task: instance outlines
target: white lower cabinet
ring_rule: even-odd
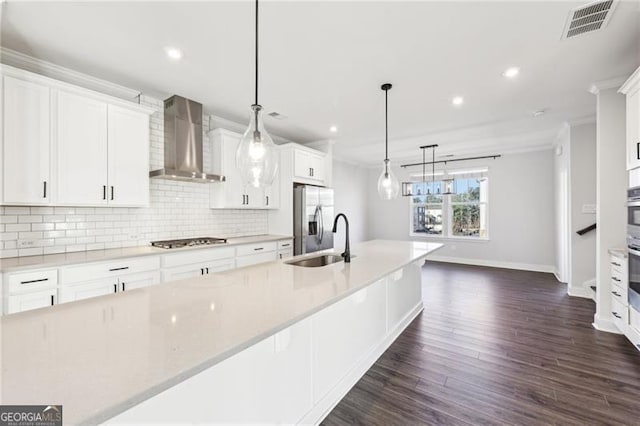
[[[10,314],[50,306],[58,302],[57,289],[57,270],[44,270],[9,273],[3,277],[3,282],[6,287],[3,289],[5,299],[4,314]]]
[[[235,268],[235,262],[234,258],[225,259],[205,262],[201,263],[184,265],[166,269],[163,270],[162,275],[162,281],[165,282],[177,281],[186,279],[217,272],[221,272]]]
[[[6,314],[11,314],[54,305],[57,301],[57,292],[55,288],[45,290],[22,294],[8,296],[7,299]]]
[[[278,242],[278,259],[285,259],[289,258],[293,256],[293,240],[284,240]]]
[[[119,276],[118,291],[126,291],[141,288],[148,287],[160,283],[160,273],[156,271],[151,271],[137,274],[133,274],[120,277]]]
[[[117,292],[118,288],[118,283],[117,278],[107,278],[99,280],[66,285],[61,286],[59,290],[60,298],[59,302],[64,303],[76,301],[109,294]]]

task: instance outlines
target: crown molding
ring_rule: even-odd
[[[613,78],[599,81],[592,83],[588,90],[591,94],[598,95],[600,91],[612,89],[617,89],[624,84],[628,77],[620,76]]]
[[[141,93],[140,91],[123,86],[54,64],[5,47],[0,47],[0,63],[11,66],[51,78],[113,96],[131,101],[137,98]]]
[[[619,90],[620,93],[625,94],[629,93],[632,88],[637,87],[640,83],[640,66],[639,68],[635,70],[631,76],[627,79]]]
[[[571,126],[577,126],[587,124],[595,124],[596,122],[596,116],[595,114],[587,116],[570,120],[565,123]]]

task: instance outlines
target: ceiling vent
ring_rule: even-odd
[[[607,0],[603,1],[597,1],[571,10],[564,28],[562,39],[570,38],[582,34],[599,30],[606,27],[617,4],[615,0]]]
[[[287,115],[281,114],[277,112],[274,111],[267,114],[267,115],[275,119],[279,120],[283,120],[289,117]]]

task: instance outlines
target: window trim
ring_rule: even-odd
[[[474,203],[470,202],[457,202],[456,205],[471,204],[485,205],[487,210],[486,227],[486,236],[482,237],[460,236],[456,236],[452,235],[452,224],[450,218],[452,214],[452,207],[451,196],[443,196],[442,200],[443,220],[443,231],[446,226],[446,235],[428,234],[414,232],[413,214],[414,206],[413,196],[409,197],[409,236],[413,238],[418,238],[423,240],[427,240],[431,239],[441,241],[445,241],[484,242],[490,241],[490,190],[491,184],[490,169],[487,167],[486,177],[490,183],[487,187],[486,201]],[[439,203],[419,203],[419,205],[427,206],[430,205],[439,205]]]

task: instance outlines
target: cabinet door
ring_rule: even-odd
[[[108,182],[109,188],[108,201],[109,205],[140,206],[148,205],[149,200],[149,118],[147,114],[109,105],[108,110]]]
[[[246,192],[237,171],[235,163],[235,154],[241,135],[225,131],[216,130],[210,133],[212,140],[213,164],[213,172],[225,176],[225,182],[211,184],[211,208],[246,208]]]
[[[310,154],[303,150],[296,149],[294,152],[294,176],[307,179],[311,177],[311,163]]]
[[[76,205],[107,205],[107,105],[103,102],[63,92],[58,92],[57,127],[57,192],[59,204]]]
[[[124,291],[151,286],[160,283],[160,273],[156,271],[150,271],[152,272],[147,272],[122,276],[119,279],[119,291]]]
[[[235,268],[235,258],[226,259],[215,261],[209,262],[204,265],[205,269],[205,274],[211,274],[217,272],[221,272],[233,269]]]
[[[4,199],[4,204],[47,204],[50,200],[51,185],[50,172],[50,88],[41,85],[4,76],[4,111],[3,115],[4,129],[3,167]]]
[[[109,278],[80,284],[70,285],[62,285],[60,288],[60,293],[59,298],[61,303],[71,302],[114,293],[118,291],[118,280],[114,278]]]
[[[169,282],[178,281],[186,279],[204,275],[205,271],[205,266],[201,264],[195,264],[191,265],[187,265],[163,270],[162,275],[162,282]]]
[[[291,248],[287,248],[289,249],[279,249],[278,252],[278,258],[281,259],[285,259],[289,258],[293,256],[293,249]]]
[[[309,158],[309,165],[311,169],[311,178],[320,181],[324,181],[325,167],[324,163],[325,159],[324,156],[311,154]]]
[[[626,119],[627,155],[627,168],[628,170],[640,167],[640,90],[637,90],[633,93],[627,95],[626,102],[627,109],[626,112]]]
[[[17,313],[39,308],[51,306],[55,303],[56,295],[56,288],[42,291],[17,295],[8,296],[7,309],[7,314]]]

